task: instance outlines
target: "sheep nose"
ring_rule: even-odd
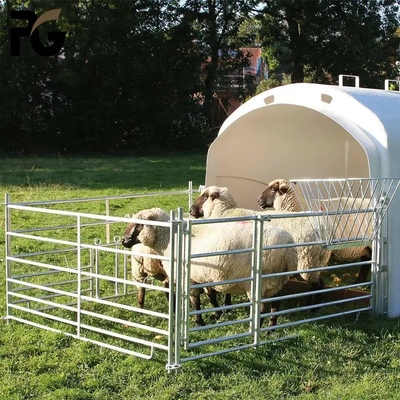
[[[133,246],[133,244],[130,238],[123,237],[121,242],[124,247],[129,248]]]
[[[200,210],[200,209],[193,207],[191,207],[190,210],[190,215],[195,218],[197,219],[198,218],[203,217],[203,213]]]

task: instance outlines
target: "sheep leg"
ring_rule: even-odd
[[[270,303],[270,312],[272,313],[276,313],[280,308],[281,301],[279,300],[275,300]],[[278,316],[276,315],[271,315],[269,319],[268,327],[273,327],[277,325]],[[260,313],[263,314],[267,312],[267,303],[261,303]],[[281,292],[279,292],[273,296],[271,297],[273,298],[281,296]],[[261,317],[260,322],[260,326],[262,326],[264,318]]]
[[[366,281],[367,279],[368,274],[370,270],[370,265],[361,265],[359,269],[358,276],[354,282],[355,283],[362,283]],[[361,258],[362,261],[370,261],[372,258],[372,250],[369,246],[364,249],[366,250],[366,254],[364,254]]]
[[[167,289],[169,289],[169,281],[164,281],[163,283],[163,287]],[[169,292],[165,292],[166,297],[168,304],[169,302]],[[175,307],[174,305],[174,309],[175,311]],[[172,297],[175,298],[175,296]]]
[[[200,291],[198,291],[192,290],[192,292],[190,296],[190,299],[192,306],[196,311],[201,310]],[[195,320],[196,326],[204,326],[205,324],[201,314],[197,314]],[[175,298],[175,294],[174,292],[172,297],[173,305],[173,309],[175,313],[176,307]],[[166,281],[162,284],[165,288],[169,288],[169,283],[170,282]],[[168,301],[170,301],[168,292],[166,292],[166,296]]]
[[[323,289],[325,285],[323,280],[320,278],[315,282],[310,282],[312,291],[313,290],[319,290]],[[323,294],[319,293],[311,296],[311,302],[308,303],[308,305],[316,305],[321,303],[322,301],[322,295]],[[318,308],[315,308],[311,309],[311,312],[314,313],[318,310]]]
[[[139,287],[138,290],[138,304],[140,309],[144,308],[145,299],[146,289],[143,287]]]
[[[263,302],[261,302],[260,307],[260,327],[262,327],[264,319],[262,315],[268,312],[268,308],[267,303]],[[270,303],[270,311],[271,313],[275,313],[280,310],[280,305],[281,301],[279,300],[272,300]],[[269,319],[269,327],[272,327],[276,326],[278,317],[276,316],[278,315],[271,315]],[[272,296],[272,298],[278,297],[282,295],[282,291],[279,291],[279,292]],[[252,301],[252,298],[251,293],[247,293],[247,296],[250,301]],[[268,335],[271,332],[267,332]]]
[[[368,274],[370,270],[370,266],[368,265],[361,265],[359,269],[358,276],[354,282],[355,283],[362,283],[366,281],[367,279]]]
[[[231,298],[231,294],[228,294],[228,292],[225,296],[225,300],[224,305],[226,306],[230,306],[232,303]]]
[[[213,308],[219,308],[219,305],[217,297],[217,292],[215,289],[211,288],[204,288],[204,289]],[[217,319],[217,320],[221,317],[222,313],[222,311],[215,311],[215,319]]]
[[[192,290],[190,297],[191,304],[193,308],[197,311],[197,310],[201,310],[200,291],[201,290]],[[196,326],[204,326],[205,324],[201,314],[197,314],[195,318],[195,322]],[[175,314],[176,311],[176,300],[175,293],[172,294],[173,308]],[[169,288],[169,281],[164,281],[163,285],[165,288]],[[169,292],[165,292],[168,303],[170,301],[169,294]]]
[[[201,290],[192,290],[190,295],[190,299],[192,307],[197,311],[201,311],[201,303],[200,296]],[[195,322],[196,326],[204,326],[205,324],[203,319],[202,314],[197,314],[195,317]],[[215,302],[214,304],[212,303],[214,307],[219,307],[219,306],[216,299],[216,291],[214,289],[210,289],[210,295],[207,291],[207,295],[215,297]],[[174,312],[176,309],[175,298],[175,294],[173,294],[172,299],[173,303],[174,301],[173,307]],[[169,288],[169,283],[170,282],[166,281],[162,284],[165,288]],[[168,301],[169,301],[169,294],[170,293],[166,292],[166,296]]]
[[[191,294],[190,297],[191,303],[193,307],[196,311],[200,311],[201,309],[200,293],[195,293],[197,294]],[[197,314],[195,317],[195,323],[197,327],[206,325],[205,324],[202,315],[203,314]]]

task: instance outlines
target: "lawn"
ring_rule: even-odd
[[[272,343],[258,349],[251,349],[186,363],[174,372],[167,374],[162,356],[148,361],[13,321],[8,324],[4,319],[0,324],[0,400],[45,399],[53,400],[160,399],[357,399],[400,399],[400,321],[396,319],[374,318],[368,314],[362,314],[357,320],[352,316],[345,316],[332,320],[295,327],[295,339]],[[185,189],[191,179],[195,188],[204,183],[206,154],[185,154],[161,157],[53,158],[5,158],[0,160],[0,181],[4,193],[10,193],[13,201],[28,201],[91,197]],[[182,198],[158,197],[135,204],[132,208],[158,206],[168,209],[183,203]],[[131,211],[128,207],[113,210],[114,214],[122,216]],[[0,311],[5,314],[5,294],[0,297]],[[0,258],[4,261],[4,236],[2,232]],[[0,283],[4,289],[5,278],[3,273]]]

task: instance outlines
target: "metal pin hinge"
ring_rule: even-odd
[[[379,271],[382,272],[388,272],[388,266],[385,264],[381,264],[383,265],[380,265]]]

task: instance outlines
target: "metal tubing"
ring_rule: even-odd
[[[175,360],[175,342],[176,338],[175,315],[175,278],[175,258],[174,260],[175,252],[175,234],[174,234],[172,222],[175,218],[175,212],[171,209],[170,216],[170,251],[169,258],[170,268],[169,295],[169,310],[168,329],[169,333],[168,338],[168,351],[166,369],[178,364],[174,362]]]
[[[164,226],[170,229],[170,255],[144,255],[171,263],[170,289],[128,280],[128,257],[134,253],[130,250],[119,249],[120,240],[109,243],[109,229],[111,224],[136,222],[131,218],[111,217],[109,205],[110,200],[144,197],[148,194],[61,201],[11,204],[10,197],[6,195],[6,263],[7,285],[7,318],[54,331],[58,330],[12,315],[15,310],[67,324],[75,328],[76,334],[64,333],[71,336],[143,358],[150,359],[156,347],[168,351],[166,369],[171,370],[176,369],[184,362],[209,356],[257,346],[274,341],[260,341],[263,332],[370,310],[381,313],[387,310],[387,252],[386,214],[393,197],[399,186],[400,180],[359,180],[340,181],[339,190],[327,180],[321,180],[319,194],[330,191],[330,197],[341,197],[342,193],[353,192],[359,197],[367,198],[363,185],[369,184],[371,197],[377,200],[364,209],[282,214],[264,214],[247,217],[223,218],[215,220],[183,220],[183,212],[181,208],[171,214],[170,222],[149,221],[148,225]],[[344,219],[351,214],[362,219],[365,224],[373,224],[373,233],[371,238],[348,221],[340,227],[352,230],[352,238],[336,239],[332,237],[327,247],[338,247],[368,245],[373,237],[373,261],[319,267],[303,273],[330,270],[372,264],[372,281],[364,283],[287,295],[271,299],[261,299],[263,280],[273,277],[293,275],[293,271],[263,275],[262,264],[262,250],[327,244],[326,239],[307,243],[263,247],[263,223],[272,219],[302,217],[313,217],[323,223],[328,218],[341,224],[339,215]],[[238,221],[253,222],[254,230],[252,247],[248,249],[199,254],[191,254],[191,225]],[[191,258],[242,253],[252,253],[251,276],[239,279],[190,285]],[[190,312],[190,290],[225,284],[251,281],[251,300],[233,305]],[[360,286],[371,286],[371,293],[352,298],[332,301],[314,306],[302,306],[260,315],[261,305],[276,300],[294,299],[317,293],[327,293]],[[127,294],[129,288],[142,287],[170,293],[169,314],[134,307],[115,301],[120,295],[121,284],[124,288],[123,295]],[[356,302],[371,299],[371,306],[280,324],[273,328],[260,328],[259,317],[280,316],[313,309]],[[76,218],[76,224],[59,226],[11,230],[11,213],[14,209],[29,213],[36,212]],[[165,345],[118,333],[85,323],[83,316],[129,326],[167,336],[169,344]],[[153,327],[91,311],[85,310],[85,304],[103,305],[111,310],[118,309],[168,320],[168,330]],[[195,315],[222,310],[243,308],[251,305],[251,317],[199,327],[190,328],[190,318]],[[107,216],[34,207],[44,205],[52,205],[93,201],[105,200]],[[11,243],[12,237],[28,239],[72,248],[11,255]],[[85,331],[92,331],[128,342],[150,347],[151,355],[136,352],[83,337]],[[181,359],[182,343],[185,350],[204,345],[226,343],[248,337],[251,343]],[[247,332],[194,342],[195,333],[249,323],[252,328]],[[70,268],[34,261],[31,257],[76,251],[77,264]],[[83,243],[83,228],[96,225],[105,225],[107,241],[104,245]],[[57,229],[77,229],[77,242],[36,236],[32,233],[51,231]],[[108,268],[100,275],[100,255],[114,253],[114,271],[107,275]],[[56,309],[75,313],[72,321],[43,311]],[[104,291],[101,299],[100,286],[104,282],[110,282],[115,285],[115,291]],[[191,206],[193,189],[191,181],[187,189],[173,194],[187,194]],[[55,281],[59,277],[59,273],[75,274],[76,279]],[[82,250],[88,250],[90,266],[82,265],[83,257]],[[21,274],[13,276],[11,267],[13,262],[18,263]],[[119,278],[120,254],[123,254],[123,278]],[[34,282],[50,281],[42,284],[27,282],[22,279],[45,277]],[[43,296],[35,295],[36,290],[45,291]],[[305,186],[312,194],[309,182]],[[153,195],[160,196],[167,193],[161,192]],[[94,221],[82,223],[82,219]],[[350,198],[348,206],[353,207]],[[24,269],[24,264],[32,267]],[[31,273],[31,268],[39,271]]]
[[[7,320],[12,314],[10,306],[12,302],[11,290],[12,292],[12,285],[9,279],[11,278],[12,274],[12,262],[10,258],[12,254],[11,245],[11,237],[7,234],[11,229],[11,209],[8,207],[11,202],[11,194],[5,194],[5,248],[6,270],[6,308],[7,312],[6,316]]]
[[[31,205],[35,206],[44,205],[69,204],[75,203],[79,203],[110,200],[115,200],[130,199],[148,197],[156,197],[174,195],[180,195],[187,194],[187,190],[179,190],[181,191],[153,192],[151,193],[137,194],[110,196],[104,196],[88,198],[81,198],[60,200],[44,201],[31,202],[27,202],[13,203],[17,206]]]
[[[192,287],[190,278],[191,274],[191,266],[192,232],[192,220],[187,220],[187,231],[183,230],[183,236],[185,245],[185,249],[184,258],[185,262],[182,268],[184,276],[184,295],[183,312],[184,316],[182,324],[183,328],[181,339],[183,342],[183,346],[185,350],[188,350],[188,345],[190,338],[189,334],[190,330],[190,316],[192,315],[190,311],[190,294]]]
[[[281,310],[271,314],[271,312],[263,314],[264,317],[268,317],[274,314],[275,315],[280,316],[290,314],[296,312],[308,311],[312,309],[318,308],[318,309],[335,305],[337,305],[363,300],[371,299],[373,295],[369,294],[364,295],[351,298],[347,298],[339,300],[332,301],[311,306],[299,306],[295,308]],[[367,307],[365,308],[371,309],[371,307]]]
[[[254,261],[253,266],[253,270],[254,278],[252,290],[253,304],[254,309],[252,326],[253,330],[253,341],[254,346],[258,346],[260,339],[260,330],[261,326],[260,322],[261,308],[262,282],[263,266],[262,260],[263,238],[263,222],[261,219],[254,221],[254,235],[253,239],[254,255],[253,259]]]
[[[81,225],[80,227],[81,222],[81,218],[78,214],[76,221],[77,227],[76,225],[77,233],[77,273],[78,271],[77,280],[77,316],[76,314],[77,322],[77,337],[79,338],[81,335],[81,292],[82,286],[81,288],[82,283],[81,278],[82,280],[81,271],[82,273],[81,266]]]
[[[227,336],[225,336],[210,340],[206,340],[200,341],[193,343],[191,343],[189,347],[190,349],[201,346],[206,345],[225,342],[229,340],[234,340],[253,336],[252,332],[245,332],[241,333]],[[254,347],[254,343],[252,343],[252,347]]]
[[[188,183],[188,208],[190,211],[190,208],[193,203],[193,183],[194,182],[190,181]]]
[[[368,307],[363,307],[357,309],[339,312],[340,313],[329,314],[317,317],[309,318],[297,321],[293,321],[288,323],[284,323],[277,325],[273,329],[275,330],[279,328],[280,329],[288,327],[300,325],[307,322],[315,322],[330,318],[341,317],[370,310],[372,308]],[[271,330],[270,326],[265,328],[262,328],[262,332]]]
[[[106,224],[106,242],[109,243],[110,243],[110,224],[108,221]],[[110,199],[106,199],[105,202],[106,216],[109,217],[110,213]]]
[[[190,332],[196,332],[201,331],[212,330],[228,326],[231,326],[246,323],[251,324],[253,318],[250,316],[245,318],[238,320],[222,322],[218,322],[217,324],[207,325],[196,327],[190,328]],[[251,332],[246,332],[250,335],[251,335]],[[190,346],[186,349],[187,350],[188,350]]]
[[[89,251],[89,272],[93,273],[93,269],[95,260],[94,255],[94,251],[95,250],[91,249]],[[90,284],[89,284],[91,295],[92,297],[94,294],[94,288],[95,286],[94,281],[94,277],[91,277],[90,280]]]
[[[175,335],[174,364],[179,366],[180,362],[181,334],[181,326],[182,304],[183,281],[182,274],[183,243],[183,208],[178,208],[177,212],[174,219],[171,218],[172,228],[175,233],[174,237],[176,237],[175,260],[176,273],[175,302],[176,303],[175,310]]]
[[[119,254],[117,253],[115,253],[114,264],[114,274],[115,278],[118,278],[119,274]],[[115,281],[115,295],[119,295],[119,286],[117,281]],[[117,246],[116,247],[117,249]]]
[[[105,348],[118,351],[126,354],[149,360],[154,356],[154,348],[151,348],[151,354],[147,355],[137,352],[126,349],[116,346],[111,345],[106,343],[94,340],[80,336],[79,339],[83,341],[98,345]],[[10,319],[20,322],[36,327],[53,332],[58,333],[62,333],[67,336],[75,338],[79,338],[74,334],[73,334],[41,324],[35,323],[31,321],[16,317],[13,317]]]

